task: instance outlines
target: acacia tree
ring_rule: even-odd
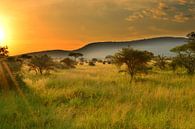
[[[180,67],[184,67],[187,71],[188,74],[194,74],[195,72],[195,32],[192,32],[188,34],[187,35],[188,40],[187,38],[188,43],[181,46],[176,47],[172,49],[171,48],[171,52],[177,53],[177,56],[176,56],[174,61],[178,63],[176,64],[180,66]]]
[[[54,63],[52,58],[47,55],[42,55],[40,56],[36,56],[32,57],[32,58],[29,65],[30,69],[32,69],[40,73],[41,74],[43,74],[44,71],[48,71],[47,72],[54,69],[54,67],[55,63]]]
[[[82,57],[83,55],[84,54],[80,53],[71,52],[71,54],[70,52],[68,56],[74,57],[75,61],[75,63],[78,57]]]
[[[116,65],[121,66],[124,64],[127,66],[126,72],[127,71],[131,77],[131,83],[132,81],[133,80],[135,75],[139,72],[145,72],[143,71],[147,70],[147,63],[152,59],[153,55],[151,52],[135,50],[131,48],[123,48],[122,50],[117,53],[113,56],[113,61]]]

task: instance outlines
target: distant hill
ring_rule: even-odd
[[[172,56],[175,54],[170,52],[170,49],[174,48],[174,47],[182,45],[186,43],[186,39],[182,37],[160,37],[156,38],[146,39],[130,41],[112,42],[100,42],[90,43],[87,45],[79,49],[75,50],[72,50],[75,52],[79,52],[83,54],[85,58],[103,58],[108,55],[112,55],[121,49],[127,47],[131,47],[140,50],[146,50],[152,52],[156,55]],[[57,57],[62,58],[67,57],[69,52],[71,52],[71,51],[59,50],[52,50],[48,51],[43,51],[39,52],[29,53],[31,55],[35,55],[46,54],[48,55],[56,58]]]
[[[27,53],[26,54],[34,56],[37,55],[45,55],[45,54],[50,56],[54,58],[63,58],[68,56],[68,54],[72,51],[62,50],[49,50],[45,51],[41,51],[37,52]]]

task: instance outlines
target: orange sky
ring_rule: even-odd
[[[194,0],[162,0],[158,1],[152,0],[137,0],[136,2],[133,0],[63,0],[42,0],[38,1],[32,0],[20,0],[20,2],[13,0],[0,0],[0,29],[2,25],[6,37],[2,43],[8,45],[11,55],[35,51],[57,49],[76,49],[90,42],[99,41],[115,41],[128,40],[159,36],[183,36],[189,32],[194,31],[195,27],[194,23],[195,19],[195,9],[193,8],[195,4]]]

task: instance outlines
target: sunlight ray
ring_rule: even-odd
[[[3,87],[3,90],[7,92],[9,85],[8,87],[8,82],[5,75],[4,71],[2,67],[2,63],[0,63],[0,74],[1,78],[0,78],[2,89]]]
[[[16,89],[20,96],[21,94],[22,97],[24,102],[27,106],[29,110],[31,115],[32,115],[32,118],[33,116],[35,120],[38,121],[38,117],[34,115],[34,114],[33,110],[28,101],[26,98],[25,94],[23,93],[18,83],[13,74],[11,70],[6,62],[4,62],[2,63],[4,67],[8,73],[15,86]]]

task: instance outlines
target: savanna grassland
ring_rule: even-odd
[[[23,82],[18,83],[20,84],[23,95],[21,95],[13,91],[9,91],[8,93],[1,93],[0,98],[0,129],[195,129],[195,77],[180,73],[178,74],[168,70],[164,71],[155,69],[147,75],[139,75],[134,82],[130,83],[128,74],[118,72],[117,68],[113,65],[106,65],[98,64],[94,67],[86,66],[88,65],[79,66],[75,69],[63,70],[54,72],[49,75],[36,75],[32,72],[27,72],[23,71]]]

